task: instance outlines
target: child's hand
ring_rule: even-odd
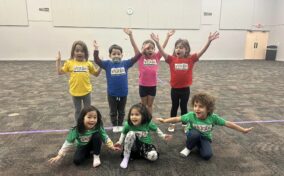
[[[170,37],[173,35],[174,35],[175,31],[176,30],[170,30],[169,32],[168,30],[167,36]]]
[[[152,39],[156,42],[159,42],[159,38],[157,34],[156,36],[154,33],[150,33],[152,34],[150,35]]]
[[[113,146],[112,148],[111,146],[111,150],[116,151],[121,151],[121,148],[117,146]]]
[[[156,120],[162,123],[166,123],[165,122],[164,120],[166,119],[160,118],[156,118]]]
[[[244,128],[243,133],[247,133],[251,131],[253,128],[254,127],[249,127],[251,128]]]
[[[132,36],[132,30],[128,28],[124,28],[123,30],[126,34],[130,36],[131,34]]]
[[[61,61],[61,53],[62,52],[58,51],[56,59],[58,60],[56,61]]]
[[[121,144],[117,142],[114,144],[114,147],[119,148],[121,151],[122,147]]]
[[[97,50],[98,50],[98,46],[99,47],[97,42],[96,41],[95,39],[93,42],[94,49]]]
[[[212,35],[210,31],[210,33],[208,38],[208,42],[209,40],[210,42],[218,38],[219,38],[219,32],[215,31]]]
[[[62,159],[62,155],[57,155],[57,156],[50,159],[48,161],[49,164],[55,164],[60,160]]]
[[[171,140],[172,139],[172,135],[166,134],[164,139],[167,141]]]

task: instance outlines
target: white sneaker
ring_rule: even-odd
[[[113,126],[113,133],[117,133],[120,132],[119,129],[119,127],[117,126]]]
[[[187,133],[188,129],[187,131],[187,125],[186,124],[182,124],[182,127],[184,131],[184,133]]]
[[[99,155],[94,155],[93,162],[93,167],[97,167],[97,166],[101,165],[101,161],[100,160]]]
[[[181,156],[183,157],[187,157],[190,153],[191,152],[186,146],[180,153]]]
[[[170,132],[174,132],[175,130],[175,124],[170,124],[169,128],[168,126],[168,131]]]

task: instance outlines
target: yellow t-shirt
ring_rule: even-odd
[[[88,61],[84,61],[80,62],[75,60],[76,59],[70,59],[66,61],[61,69],[64,72],[68,72],[70,73],[69,86],[69,91],[72,96],[82,96],[86,95],[92,91],[92,85],[90,81],[90,74],[94,74],[98,72],[98,69],[95,68],[92,62]]]

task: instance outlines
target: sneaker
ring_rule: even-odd
[[[186,147],[180,152],[180,154],[182,157],[186,157],[190,154],[190,150]]]
[[[99,155],[94,155],[93,162],[93,167],[96,167],[100,165],[101,163]]]
[[[187,131],[187,125],[186,124],[182,124],[182,127],[184,131],[184,133],[187,133],[188,129]]]
[[[123,126],[117,126],[119,132],[121,132],[123,130]]]
[[[117,126],[113,126],[113,133],[117,133],[120,132],[119,129],[119,127]]]
[[[170,132],[174,132],[175,130],[175,124],[170,124],[169,128],[168,126],[168,131]]]

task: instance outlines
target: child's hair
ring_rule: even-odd
[[[84,42],[79,40],[80,41],[75,41],[72,46],[71,53],[71,57],[69,58],[73,59],[74,57],[74,52],[77,45],[78,45],[82,46],[83,50],[83,51],[85,54],[85,59],[88,60],[89,54],[87,46]]]
[[[184,46],[186,48],[185,57],[188,57],[190,53],[191,49],[189,43],[187,39],[178,39],[175,43],[175,49],[177,45],[180,44]],[[173,55],[176,57],[176,54],[174,49]]]
[[[205,106],[207,110],[208,114],[206,115],[212,115],[212,114],[215,109],[215,97],[212,96],[206,93],[198,93],[194,95],[193,96],[191,100],[191,106],[194,107],[194,103],[197,102]]]
[[[121,51],[122,54],[123,52],[123,51],[122,47],[116,44],[114,44],[110,46],[109,51],[109,53],[110,55],[113,49],[117,49]]]
[[[150,114],[146,106],[141,103],[136,103],[138,104],[134,104],[130,109],[128,115],[128,124],[131,126],[133,126],[133,124],[130,119],[132,109],[134,109],[138,110],[141,115],[142,120],[141,121],[141,125],[144,124],[149,123],[151,121],[152,117],[151,112]]]
[[[155,49],[155,43],[151,40],[145,40],[142,45],[144,46],[144,45],[149,43],[153,45]]]
[[[84,122],[84,118],[88,112],[95,111],[96,111],[97,115],[97,122],[95,126],[95,128],[99,128],[99,127],[103,126],[102,117],[100,112],[96,107],[92,106],[86,106],[88,107],[84,107],[81,111],[79,116],[77,120],[77,128],[78,132],[82,134],[83,133],[84,133],[86,129],[85,130]]]

